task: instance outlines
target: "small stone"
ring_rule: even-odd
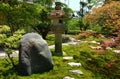
[[[88,62],[89,61],[93,60],[91,58],[87,58]]]
[[[88,43],[88,41],[82,41],[82,43]]]
[[[76,79],[69,76],[66,76],[62,79]]]
[[[62,38],[62,42],[64,43],[72,41],[71,40],[69,35],[64,35],[63,33]]]
[[[112,50],[116,53],[119,53],[120,55],[120,50]]]
[[[76,42],[83,42],[80,40],[76,40]]]
[[[55,48],[55,45],[51,45],[47,47],[49,47],[49,49],[51,49]]]
[[[69,42],[69,45],[77,45],[79,43],[77,42]]]
[[[92,49],[97,49],[98,50],[103,48],[100,46],[95,47],[93,46],[88,46]]]
[[[81,63],[69,62],[68,64],[73,67],[77,67],[81,66]]]
[[[11,52],[13,53],[9,55],[12,57],[19,57],[19,51],[17,50],[13,52]]]
[[[0,53],[0,57],[5,57],[7,55],[4,53]]]
[[[90,43],[99,44],[101,44],[95,41],[90,41]]]
[[[74,58],[70,56],[66,56],[68,57],[63,57],[64,60],[72,60]]]
[[[91,43],[98,43],[95,41],[91,41]]]
[[[71,42],[75,42],[76,40],[74,38],[70,38]]]
[[[83,75],[83,72],[79,70],[69,70],[70,73],[74,74]]]
[[[110,47],[106,47],[107,50],[112,50],[112,48]]]

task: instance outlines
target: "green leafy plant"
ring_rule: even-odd
[[[32,5],[25,2],[19,3],[21,2],[17,2],[15,3],[10,5],[10,4],[7,3],[9,2],[3,3],[4,2],[0,3],[1,8],[0,6],[1,14],[5,15],[3,16],[4,17],[0,19],[0,24],[10,25],[9,26],[10,28],[12,33],[13,33],[20,28],[25,28],[26,31],[31,31],[32,27],[33,26],[34,26],[40,23],[42,21],[38,18],[40,17],[40,13],[41,13],[43,9],[44,9],[46,8],[42,6],[37,4],[32,4]]]
[[[77,18],[73,18],[75,19],[71,19],[67,21],[67,27],[68,33],[71,33],[71,31],[74,31],[79,29],[79,19]]]
[[[116,58],[116,54],[111,51],[107,51],[99,52],[99,54],[96,53],[98,52],[92,51],[87,51],[83,50],[85,51],[80,51],[80,55],[78,56],[73,57],[78,61],[81,61],[84,67],[85,68],[90,70],[94,73],[96,77],[99,76],[101,76],[101,78],[112,79],[114,78],[117,79],[120,77],[119,72],[120,74],[120,70],[118,70],[120,67],[118,65],[120,64],[119,61],[120,61],[119,58],[119,53],[117,57]],[[114,71],[114,75],[113,73]]]
[[[11,62],[14,68],[15,66],[14,62],[13,57],[10,56],[10,54],[11,54],[16,50],[14,49],[18,49],[20,44],[20,40],[22,36],[25,32],[22,28],[22,30],[18,30],[12,34],[9,32],[11,31],[9,26],[5,25],[0,25],[0,34],[1,32],[0,37],[1,40],[0,41],[0,46],[2,46],[7,54],[7,55]]]
[[[119,29],[120,25],[119,27],[120,23],[119,25],[120,21],[120,17],[119,19],[120,15],[119,16],[120,11],[120,7],[116,5],[120,5],[120,1],[116,0],[118,1],[114,0],[106,0],[106,2],[103,6],[99,8],[94,8],[91,12],[93,13],[89,13],[86,17],[85,15],[85,20],[90,23],[91,23],[91,27],[97,26],[99,24],[101,27],[102,32],[107,35],[114,34],[114,35],[118,35],[118,37],[120,33]]]

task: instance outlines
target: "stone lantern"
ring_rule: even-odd
[[[64,33],[65,29],[65,27],[63,23],[63,19],[67,17],[64,11],[62,10],[61,9],[61,2],[55,2],[55,6],[56,4],[55,9],[56,10],[54,10],[50,13],[49,18],[53,20],[53,24],[52,31],[54,32],[55,36],[55,53],[58,55],[63,55],[62,50],[62,33]]]

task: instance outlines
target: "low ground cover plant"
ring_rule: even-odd
[[[48,72],[47,72],[40,74],[34,74],[30,76],[22,76],[11,66],[13,65],[7,62],[10,62],[5,60],[7,59],[0,59],[0,79],[33,79],[62,79],[66,76],[70,76],[75,78],[76,79],[104,79],[102,78],[109,79],[119,79],[120,75],[120,66],[119,68],[120,62],[120,54],[117,54],[110,50],[106,50],[102,52],[98,52],[98,50],[94,50],[89,47],[91,45],[96,46],[98,45],[87,42],[84,42],[86,43],[80,43],[76,45],[63,46],[63,51],[67,54],[65,56],[73,56],[73,59],[69,61],[63,59],[63,57],[64,56],[58,56],[53,52],[53,58],[52,56],[54,63],[54,69]],[[70,67],[67,63],[69,62],[79,62],[83,65],[80,67]],[[84,74],[82,75],[78,75],[72,74],[68,71],[71,70],[76,70],[74,69],[81,70]],[[51,39],[49,40],[50,44],[48,45],[51,45],[53,41],[54,37],[54,35],[48,35],[47,39]],[[14,58],[15,63],[17,64],[18,62],[18,58]],[[88,40],[89,41],[91,39],[87,38]],[[54,49],[51,49],[52,52]]]

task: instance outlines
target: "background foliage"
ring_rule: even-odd
[[[100,8],[94,8],[92,12],[90,13],[85,17],[86,21],[90,23],[92,28],[96,27],[94,26],[98,27],[96,26],[101,26],[101,32],[105,33],[106,34],[113,34],[114,33],[119,35],[120,33],[120,20],[119,16],[120,18],[119,12],[120,14],[120,6],[117,5],[120,5],[120,1],[112,1],[110,2],[106,2],[108,3],[104,4],[104,6]]]
[[[12,32],[13,32],[20,28],[24,28],[25,27],[27,31],[27,28],[29,32],[31,30],[29,29],[30,27],[35,25],[39,23],[40,22],[39,18],[40,14],[41,13],[43,9],[44,9],[46,8],[40,5],[29,4],[25,2],[22,3],[18,2],[14,4],[9,5],[11,4],[5,3],[0,3],[0,7],[1,5],[0,10],[2,15],[3,14],[5,20],[3,21],[5,22],[1,21],[1,24],[5,24],[10,26]]]

